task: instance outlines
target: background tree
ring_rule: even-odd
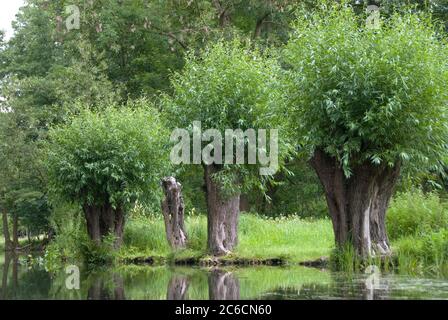
[[[98,244],[110,233],[116,237],[116,248],[122,241],[126,210],[137,200],[144,201],[157,196],[154,190],[158,190],[159,179],[164,174],[168,164],[167,149],[164,125],[155,110],[147,106],[147,102],[142,101],[136,104],[131,104],[126,108],[109,107],[103,112],[84,111],[67,125],[50,129],[46,161],[51,192],[65,201],[80,204],[85,215],[89,237]]]
[[[364,27],[365,17],[357,16],[350,7],[329,6],[313,14],[300,16],[295,24],[295,30],[283,54],[286,71],[288,106],[286,113],[304,153],[308,156],[324,188],[338,246],[351,242],[361,256],[367,256],[375,252],[379,254],[389,254],[390,250],[384,224],[385,213],[401,168],[409,163],[433,163],[446,152],[445,146],[447,141],[446,117],[448,70],[443,58],[447,55],[446,40],[425,14],[392,15],[379,30],[370,30]]]

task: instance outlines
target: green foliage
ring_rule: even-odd
[[[183,128],[191,127],[193,121],[202,121],[202,130],[213,129],[220,130],[224,137],[224,129],[233,129],[240,128],[244,130],[248,128],[257,128],[264,121],[269,120],[269,110],[278,93],[275,89],[276,80],[275,75],[278,71],[276,61],[263,56],[260,52],[252,50],[246,45],[236,40],[229,43],[219,42],[204,50],[199,58],[191,54],[187,55],[185,66],[182,73],[177,73],[172,77],[173,97],[166,96],[166,104],[172,114],[176,116],[176,125]]]
[[[419,236],[433,232],[444,228],[448,229],[448,204],[440,199],[438,195],[434,193],[425,194],[420,190],[414,190],[408,192],[400,193],[394,196],[392,200],[386,216],[387,228],[389,237],[393,240],[408,236]]]
[[[438,231],[426,234],[422,236],[410,236],[402,238],[396,242],[395,246],[397,253],[398,264],[400,272],[411,274],[429,274],[446,277],[448,274],[448,229],[443,229]]]
[[[448,52],[445,39],[426,14],[394,14],[388,19],[383,21],[379,30],[365,28],[365,17],[356,15],[351,7],[340,5],[328,5],[312,14],[301,12],[294,24],[294,30],[282,56],[286,70],[285,77],[288,106],[286,110],[292,129],[296,130],[298,140],[309,155],[318,147],[338,159],[348,176],[352,166],[367,160],[377,164],[382,163],[393,164],[399,159],[407,163],[432,164],[446,152],[447,132],[446,128],[447,120],[446,107],[448,100],[448,68],[445,62]]]
[[[19,215],[21,226],[25,228],[34,235],[38,235],[49,231],[49,218],[51,210],[48,203],[46,196],[40,192],[29,190],[20,190],[15,194],[8,193],[7,198],[11,197],[14,199],[14,203],[10,212]]]
[[[87,243],[88,239],[84,218],[79,207],[75,205],[62,204],[54,205],[50,218],[50,224],[54,233],[54,238],[45,249],[45,256],[44,254],[46,268],[51,271],[61,268],[61,263],[66,261],[75,262],[83,261],[83,258],[81,250],[82,244]]]
[[[67,125],[53,128],[49,133],[49,141],[46,148],[47,152],[46,163],[48,170],[50,189],[54,194],[69,202],[77,202],[81,204],[96,204],[109,203],[116,207],[134,203],[138,199],[142,201],[149,198],[157,198],[159,187],[159,180],[166,172],[168,161],[166,141],[167,135],[163,124],[155,110],[148,106],[148,102],[141,101],[136,104],[119,109],[115,107],[107,107],[104,112],[84,110]]]
[[[172,81],[173,92],[172,96],[164,95],[162,103],[172,121],[173,126],[186,129],[193,135],[193,121],[201,121],[201,131],[212,129],[218,130],[224,139],[226,129],[240,129],[244,131],[248,129],[266,129],[277,128],[274,109],[280,97],[280,93],[277,78],[279,68],[275,60],[243,43],[239,39],[227,42],[220,41],[208,47],[197,57],[191,52],[187,55],[185,66],[182,72],[174,74]],[[235,165],[225,164],[223,169],[214,176],[221,184],[225,190],[233,191],[241,186],[234,181],[241,181],[243,188],[260,183],[258,175],[258,165]],[[281,140],[279,155],[285,155],[288,144]],[[253,178],[252,172],[257,172],[257,177]],[[245,142],[246,147],[248,141],[246,137]]]

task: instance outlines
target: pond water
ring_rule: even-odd
[[[391,274],[362,274],[350,275],[323,270],[296,266],[280,267],[209,268],[177,267],[128,266],[93,272],[80,271],[79,289],[73,288],[73,273],[67,274],[65,270],[55,273],[48,273],[40,262],[34,258],[32,263],[28,262],[26,257],[13,257],[0,254],[0,272],[2,281],[0,291],[0,299],[170,299],[174,300],[189,299],[307,299],[448,299],[448,279],[421,278]]]

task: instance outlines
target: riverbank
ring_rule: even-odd
[[[202,214],[188,214],[185,221],[188,237],[188,246],[185,250],[172,251],[166,239],[164,222],[161,216],[151,214],[141,209],[132,211],[126,223],[123,247],[117,253],[109,247],[92,250],[88,243],[82,215],[72,216],[72,220],[61,222],[62,228],[46,250],[45,259],[50,269],[57,268],[61,263],[86,261],[93,266],[111,262],[126,265],[132,264],[149,265],[194,265],[205,266],[240,265],[288,265],[301,264],[322,267],[321,263],[311,264],[305,262],[327,261],[334,249],[334,238],[331,221],[327,219],[304,219],[296,216],[288,217],[268,218],[255,214],[241,213],[239,223],[239,245],[231,254],[218,258],[209,256],[206,249],[207,237],[207,217]],[[444,277],[448,276],[448,203],[434,194],[423,194],[420,190],[396,195],[391,203],[387,217],[387,225],[393,253],[393,269],[400,273],[417,275],[428,274]],[[341,255],[343,264],[350,271],[353,267],[355,258],[353,252]]]
[[[302,262],[311,261],[329,256],[334,246],[334,239],[330,219],[303,219],[296,217],[270,219],[251,214],[242,214],[239,223],[239,244],[235,251],[228,255],[218,258],[209,256],[206,251],[206,217],[202,215],[191,216],[186,218],[186,226],[189,240],[187,249],[176,251],[171,250],[165,238],[163,221],[158,218],[135,218],[129,221],[125,229],[124,247],[118,252],[117,260],[124,263],[149,264],[175,264],[180,265],[184,264],[207,265],[257,265],[261,264],[270,265],[298,264]]]

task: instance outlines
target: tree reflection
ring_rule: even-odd
[[[213,269],[209,274],[209,300],[240,300],[240,287],[238,278],[231,272],[226,271],[219,269]]]
[[[112,276],[112,281],[105,276],[93,275],[92,277],[93,279],[87,293],[87,300],[125,300],[124,282],[122,276],[118,274],[114,273]]]
[[[189,280],[187,276],[183,275],[178,275],[174,274],[171,278],[168,285],[167,292],[167,300],[186,300],[187,298],[187,293],[189,285]]]

